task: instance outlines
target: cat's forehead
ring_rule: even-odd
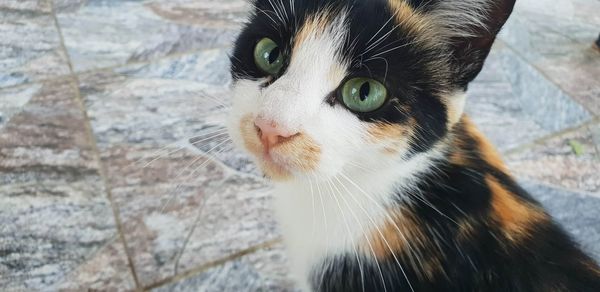
[[[254,3],[255,7],[254,12],[240,38],[235,56],[243,61],[252,62],[250,52],[257,41],[264,37],[268,37],[274,40],[291,60],[301,47],[313,36],[326,32],[330,43],[328,48],[334,48],[347,66],[349,75],[366,76],[380,80],[394,88],[419,87],[423,90],[430,91],[428,80],[435,79],[439,82],[442,78],[433,75],[445,73],[444,66],[439,66],[440,56],[435,37],[432,33],[431,23],[423,13],[417,11],[413,5],[418,5],[418,1],[386,0],[362,0],[358,1],[334,0],[311,1],[299,0],[259,0]],[[249,75],[253,75],[252,67],[248,70]],[[313,52],[316,56],[320,52]]]
[[[292,0],[257,0],[255,4],[255,10],[251,20],[251,30],[260,35],[269,35],[291,50],[306,39],[306,35],[326,30],[330,26],[342,20],[344,26],[345,34],[343,35],[345,43],[344,52],[350,57],[358,57],[351,54],[360,55],[362,60],[380,57],[392,52],[398,53],[400,49],[418,45],[427,46],[433,43],[430,27],[430,22],[424,14],[417,11],[413,5],[422,5],[414,1],[392,0],[332,0],[314,1]],[[410,40],[416,41],[410,45],[406,42]]]

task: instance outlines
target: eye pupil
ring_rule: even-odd
[[[266,38],[262,38],[256,45],[254,49],[254,60],[259,70],[268,75],[273,76],[277,74],[282,69],[284,56],[283,52],[277,44],[272,39]]]
[[[271,65],[272,64],[276,61],[277,61],[278,57],[279,57],[280,51],[279,47],[276,47],[268,53],[268,61]]]
[[[369,82],[364,82],[360,88],[359,97],[361,101],[365,101],[368,97],[370,92],[370,84]]]
[[[346,81],[340,90],[339,96],[346,107],[352,111],[365,113],[375,111],[384,105],[387,99],[387,88],[380,82],[371,78],[357,77]]]

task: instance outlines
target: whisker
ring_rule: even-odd
[[[409,196],[412,196],[417,199],[424,203],[438,213],[458,226],[460,226],[457,222],[450,217],[445,214],[438,209],[429,202],[422,197],[418,195],[411,192],[408,192]]]
[[[401,48],[412,45],[413,44],[417,42],[411,42],[409,43],[403,44],[390,49],[386,50],[382,52],[380,52],[374,55],[369,57],[369,58],[365,61],[374,60],[375,57],[379,57],[380,56],[388,53]]]
[[[397,25],[396,25],[391,29],[384,35],[381,37],[362,53],[362,55],[364,55],[366,54],[377,47],[380,44],[394,31],[401,25],[399,24]]]
[[[307,177],[309,184],[311,193],[312,211],[312,222],[311,237],[314,237],[316,223],[315,208],[315,200],[312,182],[313,181],[309,178],[311,177]]]
[[[390,21],[392,21],[395,16],[396,15],[392,15],[382,26],[366,43],[368,46],[374,38],[381,32]]]
[[[196,145],[202,142],[208,141],[215,138],[220,137],[224,135],[228,135],[229,134],[225,131],[227,130],[223,130],[223,131],[216,132],[216,134],[210,137],[204,138],[200,140],[197,140],[193,142],[190,142],[191,145],[198,146]]]
[[[335,200],[339,210],[342,215],[342,220],[343,220],[346,227],[347,232],[351,239],[351,244],[357,261],[359,266],[359,270],[361,275],[362,291],[364,292],[365,290],[364,275],[363,266],[358,253],[357,247],[351,232],[345,215],[340,204],[338,199],[333,190],[331,180],[327,180],[327,183],[331,191],[331,194]],[[363,231],[364,234],[364,230],[360,230]],[[342,196],[341,193],[340,196]],[[384,286],[385,288],[385,283]]]
[[[340,179],[336,176],[335,178],[338,182],[346,191],[359,207],[365,214],[370,222],[377,230],[381,239],[383,240],[389,251],[390,251],[407,282],[412,292],[414,292],[412,285],[408,277],[397,256],[391,247],[389,243],[383,234],[381,230],[374,220],[355,197],[352,193]]]
[[[198,170],[209,162],[215,160],[210,154],[213,150],[226,143],[231,141],[229,139],[225,139],[210,150],[201,155],[190,163],[180,172],[175,180],[181,176],[189,167],[203,158],[207,159],[193,170],[190,174],[186,176],[185,181],[189,180]],[[169,195],[169,199],[161,209],[160,213],[163,213],[170,204],[175,197],[175,194],[179,191],[182,186],[179,182],[175,189]],[[217,151],[217,154],[220,154],[220,152],[224,152],[226,148]]]
[[[215,96],[203,90],[200,90],[199,93],[199,95],[203,97],[207,97],[208,98],[216,103],[221,106],[227,107],[230,104],[225,104],[222,100]]]
[[[131,167],[135,166],[139,164],[144,160],[150,157],[153,157],[165,151],[174,146],[180,145],[186,143],[181,141],[177,141],[172,143],[171,143],[157,150],[150,154],[144,155],[140,158],[132,163],[129,167]],[[182,149],[186,146],[182,145],[179,149]]]
[[[329,249],[329,240],[330,240],[326,213],[325,210],[325,206],[323,198],[322,191],[319,185],[318,178],[313,174],[315,181],[316,186],[321,204],[321,209],[322,209],[325,228],[326,244],[325,255],[326,259],[328,257]],[[325,274],[325,269],[323,269],[323,273],[321,275],[321,280],[319,286],[319,291],[324,281],[323,281]]]
[[[270,11],[266,11],[262,9],[258,8],[257,9],[258,11],[264,14],[272,21],[273,27],[276,27],[278,24],[278,22],[273,19],[267,12],[273,13],[275,12]]]
[[[403,241],[407,244],[409,251],[409,255],[414,255],[416,260],[421,267],[422,265],[420,259],[422,256],[417,249],[413,247],[411,243],[406,237],[392,217],[388,213],[382,204],[374,199],[365,191],[344,174],[340,172],[340,176],[350,183],[364,195],[368,199],[376,206],[381,210],[388,221],[392,223],[393,226],[401,237]],[[412,256],[409,256],[409,258],[413,267],[417,267],[414,262]]]
[[[153,163],[162,158],[167,157],[185,149],[185,144],[189,143],[189,140],[210,135],[221,132],[225,132],[227,129],[222,129],[220,130],[205,134],[192,137],[187,139],[187,142],[179,141],[175,142],[163,147],[149,155],[145,155],[141,158],[134,162],[132,166],[141,163],[145,159],[155,156],[155,157],[141,166],[141,169],[148,167]],[[168,152],[164,152],[173,146],[178,145],[182,145],[177,148]],[[207,140],[205,139],[194,143],[190,143],[193,145],[202,141]],[[210,137],[209,139],[214,138],[223,134],[222,133],[219,135]]]

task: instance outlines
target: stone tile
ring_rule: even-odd
[[[564,20],[577,21],[600,25],[600,15],[596,12],[600,10],[600,2],[596,0],[521,0],[516,2],[514,11],[517,13],[524,12],[530,12],[545,15],[545,16]]]
[[[227,163],[241,170],[247,169],[248,159],[232,151],[223,128],[226,108],[229,103],[229,80],[227,54],[221,50],[211,50],[164,60],[146,65],[134,65],[81,76],[81,89],[93,130],[99,145],[103,162],[107,169],[112,195],[119,209],[125,235],[140,282],[146,286],[166,278],[277,237],[278,233],[268,207],[270,189],[261,179],[237,171],[223,163]],[[205,154],[208,150],[228,152],[212,160]]]
[[[286,256],[282,245],[279,244],[274,247],[263,249],[257,251],[208,270],[196,276],[162,287],[152,290],[153,292],[180,291],[207,291],[277,291],[299,291],[298,287],[289,276]]]
[[[578,18],[568,19],[563,19],[557,16],[550,16],[527,12],[520,13],[516,12],[507,23],[500,37],[536,68],[542,72],[551,82],[555,83],[570,96],[596,114],[600,114],[600,56],[592,47],[592,43],[598,36],[600,22],[595,24],[587,23]],[[596,2],[598,9],[588,12],[595,14],[600,8],[600,2]]]
[[[591,115],[581,106],[566,95],[556,86],[512,51],[505,46],[503,42],[497,42],[492,51],[480,75],[469,87],[466,111],[500,150],[505,151],[530,143],[539,138],[564,129],[576,126],[590,119]]]
[[[579,190],[600,194],[600,155],[597,151],[597,144],[595,144],[593,135],[589,128],[586,127],[581,130],[554,138],[518,153],[507,156],[507,163],[516,176],[524,178],[533,179],[572,190]],[[583,153],[576,154],[571,143],[576,143],[581,145]],[[598,124],[594,128],[600,128]]]
[[[535,65],[543,70],[546,75],[579,102],[596,115],[600,115],[600,77],[600,53],[593,50],[589,44],[585,44],[580,46],[577,51],[578,53],[571,56],[567,56],[541,61]]]
[[[124,248],[120,239],[115,239],[99,250],[91,257],[87,258],[83,264],[75,269],[57,285],[56,284],[51,290],[66,291],[131,291],[135,290],[135,285],[130,273]]]
[[[0,10],[7,10],[22,11],[37,12],[50,13],[52,9],[51,4],[51,0],[20,0],[18,1],[4,1],[0,3]]]
[[[49,0],[1,1],[0,6],[0,60],[0,88],[50,78],[59,75],[70,74],[66,56],[60,45],[60,37],[51,13],[51,5]]]
[[[75,282],[67,276],[116,236],[116,229],[112,212],[85,127],[86,120],[76,99],[76,86],[71,80],[61,82],[38,84],[16,87],[0,91],[0,111],[8,113],[0,124],[0,272],[0,290],[42,290],[56,285],[73,284],[86,287],[86,283],[95,283],[94,287],[102,288],[110,279],[122,277],[118,289],[131,287],[131,279],[127,278],[129,271],[125,265],[97,268],[101,273],[88,276],[85,282]]]
[[[600,219],[598,216],[598,210],[600,210],[600,198],[584,193],[580,193],[549,186],[533,181],[524,180],[520,182],[536,199],[540,201],[549,212],[563,227],[570,234],[579,242],[582,248],[600,262],[600,245],[597,244],[600,242]]]
[[[158,1],[154,0],[142,1],[103,1],[99,0],[83,1],[60,0],[57,4],[57,16],[75,71],[86,71],[91,69],[121,65],[129,62],[146,61],[175,53],[188,52],[205,48],[229,46],[239,30],[239,24],[248,9],[245,0],[214,0],[196,1],[192,0]]]

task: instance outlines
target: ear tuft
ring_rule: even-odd
[[[458,74],[456,82],[462,87],[466,87],[480,72],[498,33],[512,12],[516,0],[430,0],[422,3],[437,24],[445,32],[445,37],[449,41]]]

